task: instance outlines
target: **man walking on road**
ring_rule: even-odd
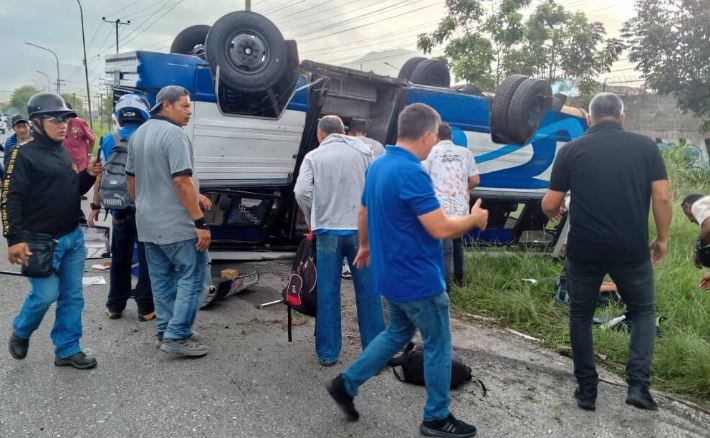
[[[473,228],[486,228],[488,212],[480,208],[480,199],[475,204],[468,216],[450,217],[445,215],[435,194],[431,180],[421,165],[438,139],[439,114],[428,105],[412,103],[399,114],[397,145],[388,147],[385,155],[374,162],[368,172],[358,217],[360,245],[355,264],[359,267],[372,265],[374,289],[383,294],[389,303],[389,325],[344,372],[327,384],[327,390],[351,422],[360,418],[353,402],[360,386],[385,366],[390,358],[404,347],[419,328],[424,344],[424,371],[427,395],[420,431],[425,435],[439,437],[473,437],[477,428],[455,418],[449,411],[452,350],[449,316],[449,297],[445,292],[441,244],[439,240],[458,236]]]
[[[447,216],[464,216],[469,212],[470,191],[478,185],[480,181],[479,172],[472,152],[466,147],[458,146],[452,142],[452,130],[448,124],[442,123],[439,127],[439,142],[434,147],[428,157],[424,162],[424,166],[431,177],[435,191],[444,211]],[[452,280],[459,286],[463,286],[464,274],[464,260],[463,241],[461,237],[446,239],[442,241],[444,258],[446,289],[449,293]]]
[[[11,264],[27,265],[30,260],[41,270],[29,278],[31,289],[13,323],[13,330],[9,343],[10,354],[17,360],[26,358],[30,338],[39,325],[51,305],[56,302],[56,315],[51,337],[55,347],[55,365],[86,369],[94,368],[98,361],[82,352],[79,343],[82,333],[82,314],[84,303],[82,284],[86,251],[83,232],[79,226],[81,216],[80,197],[93,185],[95,178],[102,170],[100,164],[91,163],[86,170],[79,172],[71,157],[62,146],[67,130],[68,120],[76,114],[67,107],[62,97],[52,93],[40,93],[31,97],[28,103],[28,112],[35,134],[14,148],[8,161],[8,172],[4,183],[1,203],[4,234],[8,242],[8,257]],[[32,253],[28,243],[43,241],[45,250]]]
[[[181,86],[166,86],[158,92],[155,105],[151,110],[152,118],[137,129],[129,143],[126,172],[129,191],[136,204],[136,221],[139,241],[144,242],[156,313],[157,344],[161,351],[179,356],[199,357],[208,354],[208,348],[193,337],[192,328],[204,290],[204,277],[209,271],[209,257],[207,251],[212,237],[199,203],[207,209],[206,198],[200,197],[196,179],[193,179],[194,160],[191,142],[182,128],[188,124],[192,113],[189,92]]]
[[[551,218],[559,218],[564,211],[563,200],[567,190],[571,195],[571,211],[566,263],[569,298],[570,333],[575,375],[578,385],[575,395],[579,408],[595,410],[598,378],[593,348],[592,323],[600,287],[605,275],[609,274],[626,304],[631,330],[629,356],[626,372],[629,385],[626,403],[642,409],[656,410],[657,406],[649,391],[651,365],[656,334],[655,289],[652,264],[660,263],[666,257],[672,209],[666,170],[658,148],[651,139],[623,130],[624,113],[622,100],[613,93],[601,93],[590,102],[589,130],[581,137],[567,144],[559,151],[553,167],[548,191],[542,202],[543,211]],[[648,245],[648,216],[651,203],[656,227],[656,238]]]
[[[336,365],[341,348],[341,268],[344,258],[352,265],[358,250],[357,207],[364,185],[365,173],[373,158],[371,151],[364,143],[345,135],[342,120],[336,116],[325,116],[318,122],[317,133],[320,146],[305,156],[294,190],[297,202],[302,210],[310,227],[316,234],[316,264],[318,280],[316,337],[316,352],[322,366]],[[384,322],[381,301],[378,293],[372,287],[370,267],[353,268],[353,278],[361,343],[364,349],[384,328]]]

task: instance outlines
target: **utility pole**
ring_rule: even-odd
[[[245,0],[245,10],[247,11],[251,11],[251,0]]]
[[[106,17],[102,17],[103,22],[109,23],[115,26],[116,51],[116,53],[119,53],[119,25],[130,25],[131,21],[130,20],[126,21],[121,21],[121,19],[111,20],[107,20]]]

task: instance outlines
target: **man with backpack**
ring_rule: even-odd
[[[475,427],[457,419],[450,412],[450,385],[452,374],[452,345],[449,318],[449,298],[445,291],[441,240],[458,236],[471,228],[486,228],[488,212],[480,207],[480,198],[467,215],[455,217],[445,215],[436,196],[431,179],[421,165],[437,141],[440,117],[435,110],[425,104],[411,104],[401,112],[398,119],[398,137],[396,145],[387,147],[387,152],[369,167],[358,215],[359,248],[354,264],[357,268],[372,264],[373,288],[388,300],[389,324],[367,347],[348,369],[327,384],[328,391],[350,422],[360,418],[353,403],[360,386],[383,368],[394,355],[408,344],[418,328],[422,335],[424,352],[424,372],[427,394],[420,431],[425,435],[439,437],[473,437],[476,433]]]
[[[101,145],[101,150],[105,163],[105,173],[96,181],[90,213],[87,220],[90,226],[94,225],[100,211],[101,205],[110,210],[112,215],[112,225],[110,283],[106,312],[109,319],[120,319],[131,294],[131,274],[134,248],[137,243],[139,266],[138,282],[132,292],[138,308],[138,321],[147,321],[156,318],[144,245],[137,238],[135,206],[131,200],[126,182],[125,169],[127,158],[128,141],[139,126],[150,118],[148,102],[141,96],[134,94],[125,94],[119,99],[115,106],[114,114],[120,128],[111,135],[105,137]]]

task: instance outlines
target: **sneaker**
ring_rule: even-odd
[[[626,401],[626,403],[640,409],[650,410],[654,411],[658,409],[658,405],[651,395],[648,387],[640,385],[629,386]]]
[[[155,334],[156,338],[154,345],[156,349],[160,349],[163,339],[163,332],[159,332]]]
[[[29,338],[26,339],[20,338],[13,332],[9,340],[9,351],[12,357],[18,360],[21,360],[25,358],[27,354],[29,343]]]
[[[354,398],[347,393],[342,375],[339,375],[325,385],[328,392],[335,401],[338,406],[345,414],[348,421],[357,421],[359,418],[359,414],[355,408],[354,403]]]
[[[119,319],[122,317],[122,312],[114,312],[107,308],[106,311],[107,317],[112,320]]]
[[[209,351],[208,347],[202,344],[197,342],[193,337],[181,340],[163,340],[160,346],[161,351],[178,356],[185,357],[201,357],[207,355]]]
[[[596,387],[583,387],[581,386],[575,389],[574,396],[576,398],[578,407],[584,410],[594,411],[596,407],[595,405],[597,394]]]
[[[156,318],[156,314],[154,310],[153,312],[152,312],[145,314],[139,314],[138,319],[139,321],[143,322],[152,320]]]
[[[95,358],[88,356],[82,352],[78,352],[73,355],[66,358],[62,358],[56,357],[54,361],[55,366],[70,366],[75,368],[84,370],[93,368],[97,366],[97,362]]]
[[[477,431],[475,426],[466,423],[457,419],[450,413],[447,418],[440,420],[423,421],[420,426],[420,431],[424,436],[439,437],[463,438],[475,436]]]
[[[352,274],[349,266],[347,262],[348,261],[344,261],[342,267],[341,274],[341,278],[344,279],[348,280],[352,279]]]
[[[322,366],[326,367],[330,367],[335,365],[338,363],[338,359],[330,361],[319,359],[319,364]]]

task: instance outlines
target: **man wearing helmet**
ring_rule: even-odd
[[[11,264],[27,265],[33,255],[27,243],[42,238],[47,242],[55,242],[53,251],[45,251],[48,263],[42,269],[52,272],[47,276],[29,278],[31,289],[13,323],[13,329],[9,342],[10,355],[19,360],[26,358],[31,335],[38,327],[50,306],[56,301],[56,315],[51,337],[55,347],[55,365],[86,369],[96,367],[96,360],[82,352],[79,343],[82,333],[81,316],[84,304],[82,287],[85,253],[83,233],[79,225],[81,215],[80,198],[93,184],[96,176],[102,172],[101,164],[93,162],[83,171],[79,171],[72,158],[61,145],[67,134],[68,121],[77,114],[68,108],[62,97],[53,93],[40,93],[30,97],[27,107],[34,136],[18,144],[10,156],[0,204],[5,238],[8,242],[8,257]]]
[[[134,245],[138,244],[138,256],[140,265],[138,280],[133,295],[138,308],[138,320],[147,321],[155,318],[154,306],[144,244],[138,241],[134,205],[121,209],[111,208],[112,225],[110,285],[106,308],[108,318],[117,319],[121,317],[131,293],[131,270]],[[101,144],[101,152],[105,161],[111,157],[117,142],[126,144],[138,127],[150,118],[149,105],[145,98],[136,94],[127,94],[120,97],[115,106],[114,115],[120,128],[111,135],[105,136]],[[100,190],[102,181],[100,176],[94,185],[93,200],[87,220],[90,226],[94,225],[101,208]]]

